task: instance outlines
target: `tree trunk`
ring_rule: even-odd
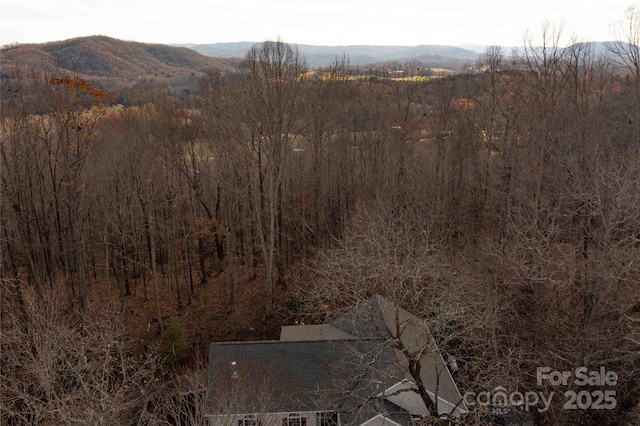
[[[158,323],[160,332],[163,332],[162,317],[160,304],[159,291],[159,283],[157,267],[156,262],[156,243],[155,238],[154,215],[150,211],[148,219],[151,259],[152,276],[153,280],[154,299],[155,303],[156,311],[156,316]]]

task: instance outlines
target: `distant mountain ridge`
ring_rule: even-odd
[[[449,60],[455,62],[474,60],[478,57],[478,52],[453,46],[435,45],[395,46],[363,45],[329,46],[323,46],[303,44],[296,44],[299,51],[306,59],[309,66],[313,67],[327,65],[337,58],[339,59],[346,55],[354,65],[391,61],[401,61],[418,60],[422,61],[437,60]],[[204,55],[222,58],[242,58],[255,42],[241,42],[214,43],[208,44],[184,44],[175,46],[187,47]]]
[[[217,69],[221,71],[233,71],[237,68],[224,60],[203,55],[191,49],[160,44],[151,44],[122,40],[99,35],[38,44],[23,44],[2,48],[0,52],[2,57],[0,68],[3,77],[8,77],[15,68],[31,69],[43,61],[53,62],[62,69],[75,73],[97,85],[115,92],[124,88],[143,83],[149,83],[164,87],[185,88],[195,83],[198,72],[208,69]]]
[[[249,41],[225,43],[170,45],[133,42],[99,35],[39,44],[20,44],[1,48],[0,74],[3,80],[10,78],[14,69],[31,69],[43,61],[53,63],[70,73],[78,74],[96,86],[116,93],[143,84],[165,88],[176,94],[195,88],[203,71],[214,69],[224,72],[237,72],[241,61],[254,43]],[[324,46],[297,44],[298,48],[311,68],[325,66],[346,55],[352,65],[381,64],[391,61],[418,61],[427,67],[459,70],[464,66],[475,62],[487,46],[465,45],[473,50],[453,46],[433,45],[401,46],[354,45],[342,46]],[[614,42],[587,42],[574,45],[587,44],[598,55],[607,51],[606,44]],[[511,54],[511,48],[504,48],[505,58]]]

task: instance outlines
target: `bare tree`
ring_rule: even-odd
[[[491,357],[491,340],[487,341],[491,328],[485,329],[485,325],[496,324],[495,311],[491,303],[492,294],[490,286],[482,286],[442,254],[443,241],[436,239],[432,223],[410,208],[389,208],[378,204],[372,209],[364,209],[355,217],[336,247],[321,251],[309,266],[313,278],[306,294],[307,300],[316,301],[329,319],[355,306],[367,307],[370,296],[380,294],[391,302],[374,318],[362,312],[353,321],[370,322],[373,330],[379,329],[381,323],[388,323],[389,333],[376,336],[403,356],[405,366],[414,384],[398,392],[412,391],[419,395],[435,422],[439,413],[451,414],[459,407],[454,400],[452,406],[445,406],[438,398],[438,393],[446,394],[442,377],[444,364],[434,360],[456,356],[462,342]],[[463,386],[470,386],[473,381],[472,362],[468,359],[469,377],[463,380]],[[417,315],[421,324],[414,324],[404,309]],[[371,359],[362,360],[364,366],[373,364]],[[463,304],[474,308],[461,309]],[[473,333],[478,340],[469,337]]]
[[[614,34],[616,41],[606,45],[614,62],[624,70],[629,73],[632,81],[635,98],[633,124],[634,122],[635,138],[636,143],[640,142],[640,11],[635,7],[629,7],[625,13],[625,19],[614,26]]]
[[[62,269],[69,282],[75,284],[71,294],[77,295],[79,306],[85,308],[87,301],[86,259],[82,232],[87,219],[83,212],[87,173],[85,168],[91,154],[98,128],[107,110],[107,104],[114,98],[108,93],[94,88],[87,81],[76,76],[62,75],[58,69],[48,64],[42,64],[31,72],[9,103],[10,120],[3,123],[3,139],[8,142],[2,144],[3,159],[5,163],[4,182],[7,186],[3,194],[13,201],[11,214],[19,225],[17,236],[26,243],[29,277],[41,286],[45,278],[54,286],[58,268]],[[21,151],[27,163],[15,156]],[[29,195],[20,195],[15,191],[29,191]],[[33,90],[39,93],[35,101],[32,96]]]
[[[284,177],[292,150],[292,141],[296,134],[300,132],[300,115],[297,110],[298,106],[302,99],[302,86],[306,65],[296,48],[281,41],[267,42],[252,46],[245,59],[247,97],[245,103],[247,124],[249,131],[249,146],[251,150],[253,168],[250,188],[255,216],[258,239],[262,248],[267,290],[266,314],[269,318],[273,313],[274,286],[280,272],[278,267],[279,251],[281,201],[283,194]]]
[[[152,354],[141,356],[136,355],[120,319],[108,312],[97,312],[86,305],[84,313],[91,321],[78,321],[64,309],[65,305],[57,293],[51,291],[39,292],[24,291],[24,309],[21,315],[10,306],[3,305],[2,381],[0,379],[1,417],[3,423],[34,424],[49,424],[54,423],[112,425],[127,424],[138,415],[142,407],[143,396],[153,381],[159,364],[157,358]],[[6,287],[2,292],[8,294]]]
[[[207,399],[207,372],[205,366],[201,365],[191,369],[165,373],[173,378],[159,384],[150,392],[146,396],[138,424],[157,426],[163,425],[206,426],[211,424],[207,417],[209,413],[209,407]]]

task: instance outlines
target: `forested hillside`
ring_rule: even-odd
[[[184,90],[189,91],[194,89],[203,72],[214,69],[223,72],[233,72],[236,68],[224,60],[202,55],[190,49],[159,44],[150,44],[119,40],[104,36],[91,36],[41,44],[24,44],[3,48],[1,52],[2,58],[1,72],[5,83],[17,68],[23,72],[37,68],[44,62],[54,62],[60,69],[91,82],[94,86],[110,91],[121,98],[119,102],[129,102],[128,93],[132,87],[148,86],[167,90],[175,96],[181,95]]]
[[[204,73],[187,102],[145,87],[145,101],[130,107],[116,106],[114,96],[66,69],[33,65],[16,79],[2,105],[1,174],[2,381],[2,424],[169,424],[202,422],[202,359],[211,340],[277,338],[278,327],[286,323],[323,321],[377,292],[427,321],[443,355],[456,358],[459,369],[454,376],[462,393],[504,389],[556,394],[548,411],[533,410],[535,424],[637,425],[640,388],[638,365],[640,326],[640,63],[628,59],[639,51],[627,43],[612,45],[612,60],[592,54],[586,43],[560,47],[551,29],[509,59],[500,48],[489,48],[472,70],[447,77],[390,79],[385,76],[356,76],[346,60],[319,72],[309,72],[300,52],[281,41],[257,44],[247,53],[238,78],[225,79],[221,71]],[[563,410],[565,390],[579,390],[574,382],[557,388],[536,379],[538,367],[561,371],[582,367],[616,371],[615,408],[604,410]],[[460,424],[488,424],[491,413],[477,405]]]

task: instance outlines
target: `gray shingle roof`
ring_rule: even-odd
[[[220,414],[228,412],[245,413],[301,411],[322,411],[330,409],[352,410],[374,395],[381,392],[402,378],[402,370],[397,364],[393,349],[381,347],[379,341],[368,339],[353,340],[289,341],[236,342],[232,343],[214,343],[210,345],[209,384],[210,401],[213,412]],[[374,360],[375,368],[361,368]],[[233,378],[235,370],[238,378]]]
[[[311,325],[302,325],[284,326],[281,328],[280,341],[294,341],[317,340],[335,340],[354,339],[355,337],[340,329],[328,324],[315,324]]]
[[[405,353],[421,355],[421,378],[427,390],[435,395],[437,389],[438,399],[443,399],[454,406],[460,402],[462,397],[453,378],[444,361],[425,321],[403,309],[395,305],[387,299],[379,295],[374,295],[353,308],[333,321],[331,325],[347,332],[356,337],[376,338],[387,341],[398,337],[400,341],[396,345],[404,345]],[[451,407],[438,403],[439,411],[449,412]],[[406,365],[407,361],[403,354],[398,353],[400,363]],[[462,402],[458,407],[466,412],[466,406]]]
[[[210,407],[212,414],[293,412],[302,411],[340,411],[346,424],[359,424],[381,412],[401,424],[409,424],[410,414],[386,399],[374,397],[403,379],[411,379],[407,371],[408,360],[397,347],[405,347],[405,353],[422,353],[421,378],[429,392],[435,393],[437,387],[439,398],[455,405],[462,398],[432,338],[425,322],[384,298],[376,295],[355,307],[329,324],[309,326],[295,326],[283,327],[280,341],[211,343],[210,351],[208,386]],[[443,404],[439,404],[439,412],[450,411]]]

